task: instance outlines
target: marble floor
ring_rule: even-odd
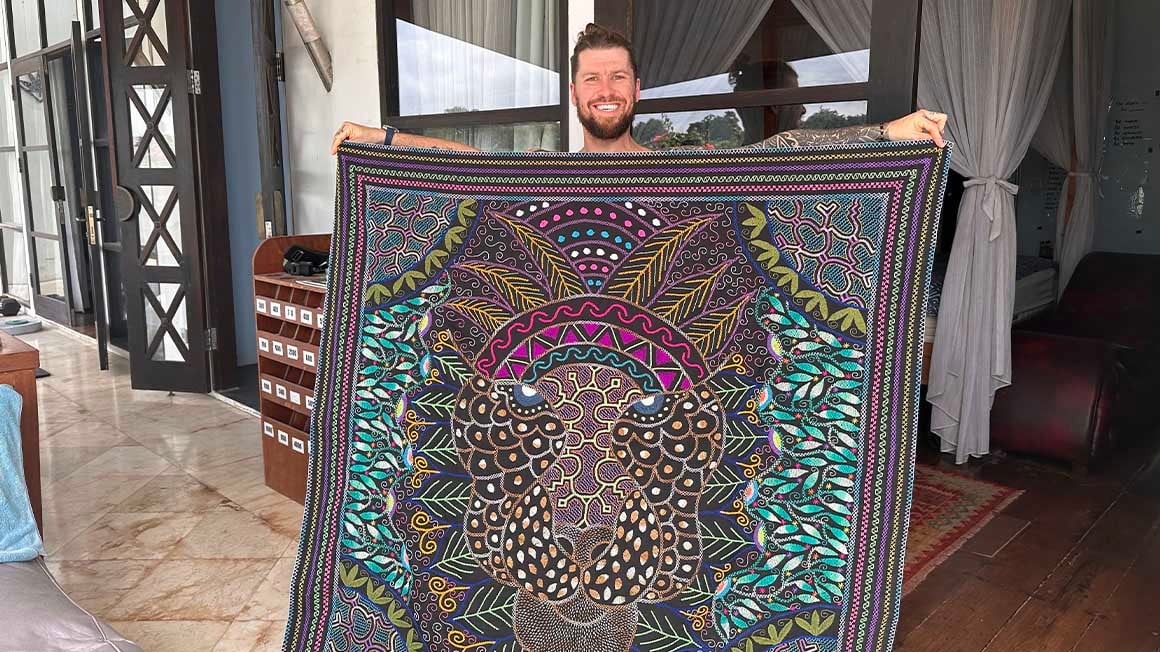
[[[37,381],[39,407],[46,550],[49,567],[71,597],[146,649],[168,652],[280,650],[302,507],[264,486],[258,419],[209,396],[132,390],[127,360],[111,355],[111,371],[99,372],[95,347],[54,329],[21,337],[41,351],[41,366],[53,375]]]

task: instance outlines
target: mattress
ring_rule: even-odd
[[[1016,276],[1013,311],[1013,323],[1019,323],[1045,310],[1055,303],[1057,292],[1058,269],[1052,260],[1031,256],[1017,256],[1016,265]],[[942,291],[947,269],[947,258],[936,259],[932,272],[927,302],[925,340],[932,343],[936,331]]]

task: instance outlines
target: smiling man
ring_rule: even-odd
[[[640,97],[640,83],[636,61],[629,40],[617,33],[590,22],[579,36],[571,58],[571,102],[577,108],[584,135],[584,146],[581,151],[592,152],[647,151],[631,136],[636,104]],[[793,130],[780,133],[747,147],[791,147],[824,144],[867,142],[885,140],[909,140],[932,139],[941,147],[947,116],[937,112],[921,110],[887,123],[846,127],[832,130]],[[479,151],[469,145],[436,138],[400,133],[392,127],[376,128],[345,121],[334,136],[331,153],[337,153],[338,146],[346,140],[401,146]]]

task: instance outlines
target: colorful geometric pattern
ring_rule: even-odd
[[[938,566],[956,552],[1007,506],[1022,495],[1023,491],[920,464],[916,468],[904,574],[904,595],[913,590]]]
[[[807,149],[604,154],[485,154],[347,144],[340,149],[336,211],[303,534],[293,584],[285,650],[406,650],[675,652],[689,650],[889,650],[897,617],[913,475],[924,301],[950,152],[927,143],[883,143]]]

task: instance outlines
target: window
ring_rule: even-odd
[[[639,143],[651,149],[663,149],[682,146],[706,146],[714,148],[732,148],[759,142],[769,135],[793,129],[830,129],[866,123],[867,102],[863,101],[844,102],[788,105],[768,107],[752,107],[637,115],[633,127],[633,136]]]
[[[11,93],[11,74],[7,66],[0,64],[0,261],[4,292],[27,301],[30,299],[26,244],[22,232],[21,209],[18,198],[20,178],[18,170],[15,133],[12,128],[13,108]],[[7,40],[0,37],[0,42]]]
[[[379,0],[382,107],[383,121],[415,133],[456,140],[487,150],[561,149],[561,122],[566,114],[567,74],[561,75],[561,69],[567,67],[565,51],[566,3],[561,0],[485,0],[449,3],[437,0]]]
[[[75,0],[42,0],[43,4],[48,45],[53,45],[71,40],[72,32],[72,22],[77,19],[77,6]]]
[[[568,12],[593,15],[594,21],[628,35],[634,44],[642,90],[633,131],[637,140],[651,147],[705,144],[725,148],[758,142],[781,131],[797,128],[825,129],[888,119],[908,112],[914,103],[918,0],[877,3],[873,16],[866,0],[839,4],[814,0],[596,0],[478,0],[456,4],[434,0],[379,0],[383,121],[407,131],[448,138],[487,149],[568,149],[569,65],[573,35],[583,26],[567,24]]]
[[[43,48],[40,27],[40,18],[38,0],[11,0],[11,27],[13,35],[13,56],[18,57]]]

